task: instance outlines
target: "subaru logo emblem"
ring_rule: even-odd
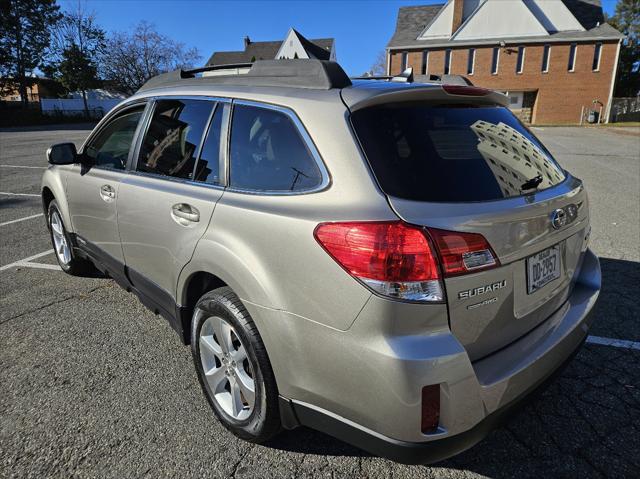
[[[567,224],[567,213],[562,209],[556,209],[551,216],[551,223],[554,229],[559,229]]]

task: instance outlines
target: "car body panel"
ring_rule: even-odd
[[[60,206],[59,210],[64,224],[68,231],[73,231],[73,224],[69,212],[68,202],[66,194],[66,188],[67,176],[75,165],[50,165],[43,174],[41,182],[41,192],[43,192],[43,205],[45,218],[48,222],[48,209],[44,201],[44,191],[46,187],[49,190]]]
[[[127,175],[126,171],[97,168],[91,168],[87,170],[83,165],[75,165],[67,177],[67,196],[69,211],[74,232],[85,240],[90,242],[110,256],[123,263],[124,259],[118,231],[116,204],[119,194],[120,183]],[[103,197],[102,188],[107,186],[112,188],[114,197],[109,199]]]
[[[207,230],[216,205],[223,193],[223,189],[191,184],[187,182],[175,181],[150,175],[128,174],[119,187],[118,208],[118,224],[126,266],[141,275],[175,299],[178,277],[183,268],[191,259],[197,243]],[[175,216],[173,209],[177,205],[189,205],[199,216],[198,221],[187,221]],[[145,285],[131,279],[135,286],[145,289]],[[171,309],[171,304],[165,304],[165,308]]]

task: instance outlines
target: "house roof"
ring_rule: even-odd
[[[214,52],[207,62],[207,65],[219,65],[239,63],[248,63],[254,60],[269,60],[274,59],[283,41],[267,41],[251,42],[247,44],[244,51],[230,51]],[[334,42],[334,38],[328,38],[308,40],[303,36],[294,30],[305,49],[318,59],[328,60]]]
[[[499,38],[507,43],[515,43],[524,42],[529,43],[591,40],[622,39],[624,35],[604,21],[600,0],[562,0],[566,6],[585,29],[584,31],[561,31],[539,36],[528,36]],[[405,7],[399,8],[395,32],[387,46],[392,49],[405,48],[477,45],[482,44],[495,44],[497,39],[475,40],[454,40],[443,38],[423,40],[417,40],[427,25],[434,19],[446,3],[436,5]]]
[[[322,60],[329,60],[331,55],[331,51],[333,42],[332,38],[325,39],[309,40],[302,35],[294,29],[292,29],[295,34],[298,38],[302,45],[305,50],[317,59]]]

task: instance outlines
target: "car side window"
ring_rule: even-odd
[[[219,172],[220,158],[222,121],[224,105],[220,102],[217,106],[203,146],[202,151],[195,168],[194,180],[196,181],[214,185],[220,182]]]
[[[145,105],[141,105],[128,109],[114,118],[103,128],[99,132],[89,143],[84,150],[84,154],[92,160],[93,166],[98,167],[110,168],[124,170],[126,166],[129,153],[138,124],[144,112]]]
[[[246,105],[234,105],[230,145],[230,186],[241,189],[259,191],[302,191],[311,189],[321,184],[322,180],[321,172],[298,129],[289,116],[282,112],[273,109]]]
[[[198,148],[215,102],[206,100],[170,99],[172,100],[157,100],[152,118],[143,140],[136,168],[137,171],[185,179],[192,179]]]

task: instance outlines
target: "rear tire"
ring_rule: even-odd
[[[56,200],[52,200],[49,204],[47,218],[51,241],[57,261],[59,265],[65,273],[76,276],[84,276],[96,271],[94,265],[88,260],[78,257],[74,250],[72,241],[63,222],[62,215]]]
[[[207,293],[200,298],[194,309],[191,330],[191,346],[194,363],[202,389],[215,414],[224,427],[240,438],[255,443],[264,443],[281,429],[278,401],[278,390],[265,347],[254,323],[241,301],[229,287],[222,287]]]

